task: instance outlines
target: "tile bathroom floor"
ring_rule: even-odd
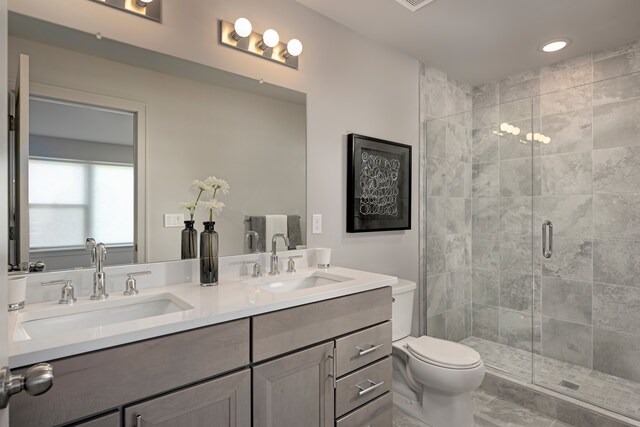
[[[636,419],[640,419],[640,383],[631,381],[577,365],[556,360],[551,358],[535,355],[535,383],[538,385]],[[531,353],[520,349],[475,337],[469,337],[460,342],[475,349],[481,354],[486,366],[490,369],[505,372],[522,380],[530,382],[532,377],[532,364]],[[560,385],[560,381],[567,381],[580,387],[576,391]]]
[[[475,427],[565,427],[569,425],[547,417],[511,402],[496,397],[482,390],[477,390],[473,392]],[[404,413],[398,408],[394,406],[393,411],[393,427],[429,427],[428,425]]]

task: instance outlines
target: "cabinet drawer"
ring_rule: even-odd
[[[391,389],[392,377],[392,361],[389,355],[386,358],[338,380],[336,390],[336,416],[339,417],[373,399],[385,393]]]
[[[264,360],[298,349],[386,321],[391,319],[391,287],[387,287],[274,312],[252,317],[252,361],[256,362]]]
[[[12,426],[29,427],[41,427],[62,424],[114,408],[127,403],[145,398],[245,366],[249,364],[249,319],[244,319],[143,341],[49,362],[53,365],[55,376],[54,387],[50,392],[34,398],[22,392],[12,398],[10,420]]]
[[[391,354],[392,334],[391,322],[387,322],[382,324],[350,335],[336,340],[337,362],[337,375],[341,376],[377,360],[387,355]]]
[[[73,424],[73,427],[120,427],[120,412],[114,412],[109,414],[98,417],[88,421],[81,422],[77,424]]]
[[[336,427],[359,427],[363,426],[372,427],[388,427],[392,425],[392,415],[393,399],[391,391],[386,393],[351,413],[337,420]]]

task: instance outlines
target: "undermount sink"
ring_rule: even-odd
[[[21,318],[16,333],[21,336],[15,338],[22,340],[47,337],[62,333],[72,333],[76,331],[163,315],[192,309],[193,307],[171,293],[149,296],[139,296],[61,307],[45,311],[21,314]]]
[[[352,280],[352,278],[332,274],[324,272],[315,272],[310,275],[293,277],[288,278],[283,275],[272,278],[253,279],[244,283],[250,284],[259,289],[265,290],[276,293],[281,293],[294,291],[304,289],[319,287]]]

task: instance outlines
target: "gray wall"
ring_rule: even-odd
[[[527,350],[531,349],[531,315],[534,314],[533,350],[544,355],[635,381],[640,381],[640,317],[638,309],[640,305],[640,216],[640,41],[513,76],[474,88],[474,134],[472,154],[474,165],[473,258],[473,335]],[[516,152],[507,139],[495,137],[484,131],[503,121],[506,113],[511,121],[531,117],[531,100],[533,96],[533,129],[553,138],[551,143]],[[541,258],[539,226],[545,218],[554,221],[555,252],[549,260]],[[535,212],[533,223],[535,263],[531,269],[532,202]]]

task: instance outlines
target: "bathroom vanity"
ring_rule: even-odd
[[[193,426],[328,426],[391,426],[391,287],[396,278],[332,267],[331,273],[351,280],[311,288],[282,292],[260,289],[256,279],[223,281],[216,289],[204,289],[196,284],[175,285],[141,290],[141,298],[171,294],[193,307],[181,312],[88,329],[72,337],[58,337],[58,345],[51,336],[13,341],[13,363],[23,367],[36,360],[52,363],[54,370],[54,386],[48,393],[37,397],[16,394],[11,400],[11,424],[24,427],[57,425],[112,426],[186,425]],[[51,310],[52,303],[40,303],[21,314],[23,319],[32,319],[36,311]],[[29,331],[16,313],[13,324],[14,332],[19,335]],[[313,268],[298,273],[303,280],[320,273]],[[262,285],[274,287],[273,279],[258,279]],[[47,355],[66,354],[63,358],[48,359]],[[102,302],[91,302],[97,309]],[[182,331],[163,334],[176,328]]]

